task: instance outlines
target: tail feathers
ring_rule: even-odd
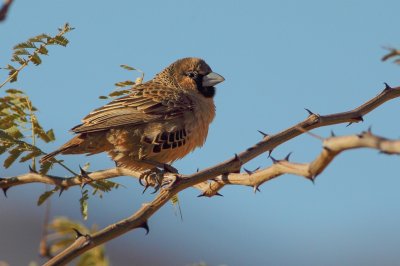
[[[40,159],[40,163],[42,163],[42,164],[55,156],[62,152],[62,150],[58,150],[54,151],[44,156]]]
[[[49,160],[55,156],[59,154],[86,154],[90,155],[99,153],[113,148],[111,145],[106,139],[104,135],[99,133],[88,135],[84,134],[80,134],[76,136],[70,140],[58,149],[46,155],[41,158],[40,162],[43,163]]]
[[[46,155],[41,158],[40,162],[43,163],[49,160],[55,156],[61,153],[66,153],[68,154],[73,153],[77,153],[76,148],[80,146],[80,144],[82,144],[84,140],[82,139],[80,135],[78,135],[73,138],[58,149]]]
[[[40,159],[40,163],[43,163],[49,160],[55,156],[61,153],[71,153],[68,151],[80,145],[77,144],[73,145],[66,145],[70,143],[66,143],[60,148],[59,149],[49,153],[50,154],[47,154]]]

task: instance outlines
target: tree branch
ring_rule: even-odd
[[[388,53],[382,57],[381,61],[386,61],[390,59],[394,59],[394,63],[399,64],[400,64],[400,57],[399,59],[400,54],[400,50],[394,48],[388,47],[386,47],[384,48],[390,52]]]
[[[208,196],[215,195],[225,184],[253,186],[256,191],[261,184],[274,178],[287,173],[303,176],[313,181],[317,175],[321,173],[338,154],[347,150],[361,148],[372,148],[377,149],[386,154],[400,154],[400,140],[391,140],[373,135],[370,131],[357,135],[327,138],[323,142],[323,150],[313,162],[302,164],[289,162],[286,158],[283,160],[277,160],[273,159],[274,163],[272,166],[252,173],[232,174],[227,174],[216,178],[213,182],[214,186],[210,185],[209,190],[206,190],[203,195]],[[182,190],[182,186],[178,182],[176,186],[168,189],[163,189],[160,193],[151,203],[145,204],[134,215],[115,224],[111,225],[100,231],[92,236],[84,235],[78,235],[76,241],[65,250],[56,256],[44,265],[63,265],[90,249],[106,242],[136,228],[142,227],[148,231],[147,219],[172,198],[172,196]]]
[[[270,151],[279,145],[312,129],[325,126],[342,123],[353,123],[363,121],[363,116],[387,101],[400,96],[400,87],[392,88],[386,84],[385,89],[377,96],[355,109],[350,111],[323,116],[312,113],[302,122],[277,134],[269,136],[265,135],[263,140],[232,158],[219,164],[188,176],[177,175],[168,187],[161,190],[152,202],[145,204],[133,215],[107,227],[91,236],[78,236],[76,241],[64,251],[48,261],[45,265],[64,265],[91,248],[95,247],[130,231],[136,228],[144,228],[148,231],[147,220],[176,194],[189,187],[197,185],[204,187],[207,180],[218,178],[208,188],[213,189],[220,189],[225,183],[233,184],[250,185],[256,188],[264,182],[284,173],[292,173],[304,176],[313,180],[330,162],[340,152],[351,148],[368,147],[377,148],[384,152],[391,154],[400,152],[400,141],[392,141],[379,137],[374,136],[370,133],[364,133],[359,136],[351,136],[325,139],[323,143],[324,148],[320,155],[312,162],[308,164],[298,164],[290,163],[286,160],[276,161],[274,165],[250,175],[238,174],[231,174],[239,171],[242,165],[265,152]]]
[[[203,186],[204,190],[202,196],[210,197],[215,195],[220,189],[226,185],[243,185],[253,187],[255,193],[260,185],[283,174],[291,174],[301,176],[313,182],[318,175],[323,172],[328,165],[332,162],[334,158],[342,152],[350,149],[367,148],[377,149],[382,153],[393,155],[394,154],[400,154],[400,140],[391,140],[378,136],[372,134],[371,131],[365,131],[358,135],[343,136],[337,137],[331,137],[323,140],[321,153],[310,163],[298,163],[290,162],[288,157],[282,160],[277,160],[272,158],[273,163],[270,167],[252,172],[238,174],[234,173],[227,175],[219,176],[209,183],[208,186]]]
[[[76,176],[67,178],[49,175],[43,175],[37,172],[30,172],[19,176],[3,178],[0,178],[0,188],[4,190],[14,186],[26,184],[31,183],[43,183],[57,186],[65,189],[74,186],[81,185],[89,182],[80,176]],[[140,176],[141,172],[135,171],[129,169],[117,167],[98,171],[90,173],[87,173],[90,178],[90,182],[122,176],[129,176],[136,177]]]

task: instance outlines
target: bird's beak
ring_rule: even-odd
[[[220,75],[216,73],[212,72],[207,75],[203,77],[202,84],[203,87],[210,87],[214,86],[219,83],[223,82],[226,79]]]

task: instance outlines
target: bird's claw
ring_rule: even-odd
[[[164,177],[166,173],[170,173],[177,174],[178,170],[172,166],[168,164],[163,164],[163,169],[162,169],[155,167],[155,168],[144,171],[139,177],[139,183],[143,186],[145,187],[143,191],[143,194],[150,186],[154,186],[154,190],[152,194],[156,193],[159,189],[165,187],[167,187],[176,182],[169,179],[164,180]]]

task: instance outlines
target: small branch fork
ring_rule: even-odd
[[[77,240],[65,250],[48,261],[45,265],[64,265],[88,250],[137,228],[144,228],[148,232],[148,219],[173,197],[177,193],[189,187],[195,187],[203,191],[201,196],[210,196],[218,195],[218,191],[225,185],[230,184],[252,186],[256,192],[259,186],[265,182],[283,174],[288,173],[303,176],[312,181],[320,174],[339,153],[346,150],[365,147],[377,149],[384,153],[391,154],[400,154],[400,140],[390,140],[374,135],[369,131],[354,136],[332,137],[322,140],[323,149],[314,161],[304,164],[290,162],[288,157],[282,160],[277,160],[271,157],[273,165],[264,169],[239,173],[241,166],[258,156],[275,148],[283,143],[315,128],[343,123],[351,124],[363,121],[363,116],[370,112],[385,102],[389,100],[400,96],[400,87],[393,88],[387,85],[382,92],[367,102],[353,110],[345,112],[327,115],[318,115],[308,110],[309,116],[303,121],[275,135],[268,135],[264,133],[261,141],[230,159],[214,166],[190,175],[174,175],[170,184],[166,187],[149,203],[145,203],[138,211],[131,216],[107,227],[90,236],[77,235]],[[41,176],[35,173],[30,173],[16,177],[0,179],[0,186],[3,190],[15,185],[36,182],[42,182],[65,187],[82,184],[82,180],[77,177],[69,179],[61,179],[57,177]],[[89,173],[90,178],[95,180],[125,175],[132,176],[140,176],[135,173],[125,169],[115,168],[97,172]]]

